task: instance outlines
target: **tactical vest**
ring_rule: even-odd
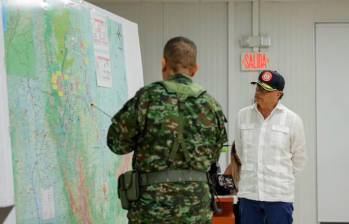
[[[207,91],[199,85],[194,83],[186,84],[176,82],[172,80],[167,80],[156,83],[160,85],[169,93],[177,94],[176,95],[178,102],[178,109],[179,115],[177,119],[178,125],[178,133],[173,144],[168,160],[171,161],[175,161],[181,159],[190,160],[187,150],[186,152],[185,142],[183,136],[183,130],[185,122],[184,118],[181,115],[181,107],[186,100],[191,97],[198,98]],[[171,166],[168,170],[160,171],[149,173],[144,173],[140,175],[140,184],[144,186],[151,184],[155,184],[165,182],[171,182],[194,181],[201,181],[206,182],[208,181],[206,172],[198,171],[195,170],[171,169]],[[183,149],[180,152],[179,149]]]
[[[186,100],[190,97],[197,98],[201,96],[201,95],[207,91],[199,85],[194,83],[188,84],[179,83],[171,80],[165,80],[167,81],[157,82],[164,87],[168,93],[176,94],[178,102],[178,112],[179,116],[177,117],[178,127],[178,134],[175,139],[173,146],[170,152],[169,159],[170,161],[174,161],[178,160],[182,158],[178,149],[180,148],[182,149],[181,153],[183,154],[185,160],[187,161],[190,159],[188,153],[184,150],[186,149],[183,136],[183,130],[185,122],[184,118],[181,115],[181,107]]]

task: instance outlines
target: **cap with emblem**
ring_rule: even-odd
[[[257,82],[251,82],[251,84],[257,84],[267,91],[274,91],[278,90],[279,91],[283,91],[285,85],[285,81],[282,75],[280,74],[276,71],[267,70],[263,70],[260,74]]]

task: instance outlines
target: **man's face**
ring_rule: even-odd
[[[279,100],[283,93],[282,92],[277,90],[275,91],[268,91],[262,88],[260,85],[256,84],[255,99],[256,104],[259,105],[264,106],[273,105],[277,104]]]

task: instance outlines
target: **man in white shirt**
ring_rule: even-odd
[[[279,102],[283,95],[283,91],[285,84],[284,78],[276,71],[265,70],[260,73],[258,81],[250,83],[256,85],[255,100],[255,104],[244,108],[239,111],[237,118],[235,132],[235,141],[237,153],[241,161],[241,173],[238,196],[239,196],[239,209],[241,224],[287,224],[292,223],[293,204],[294,198],[295,174],[303,168],[306,160],[305,145],[305,139],[303,123],[299,116]]]

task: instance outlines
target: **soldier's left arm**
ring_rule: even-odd
[[[293,172],[296,173],[302,170],[305,165],[307,159],[306,154],[306,143],[305,138],[304,127],[302,119],[298,116],[296,116],[294,121],[292,130],[291,135],[291,150],[292,158],[291,158],[293,166]]]
[[[138,102],[138,98],[136,94],[136,96],[128,101],[123,107],[112,119],[112,123],[108,130],[107,139],[107,145],[114,153],[119,154],[126,154],[134,150],[136,145],[138,135],[139,135],[138,118],[137,114],[138,114],[137,106]]]

